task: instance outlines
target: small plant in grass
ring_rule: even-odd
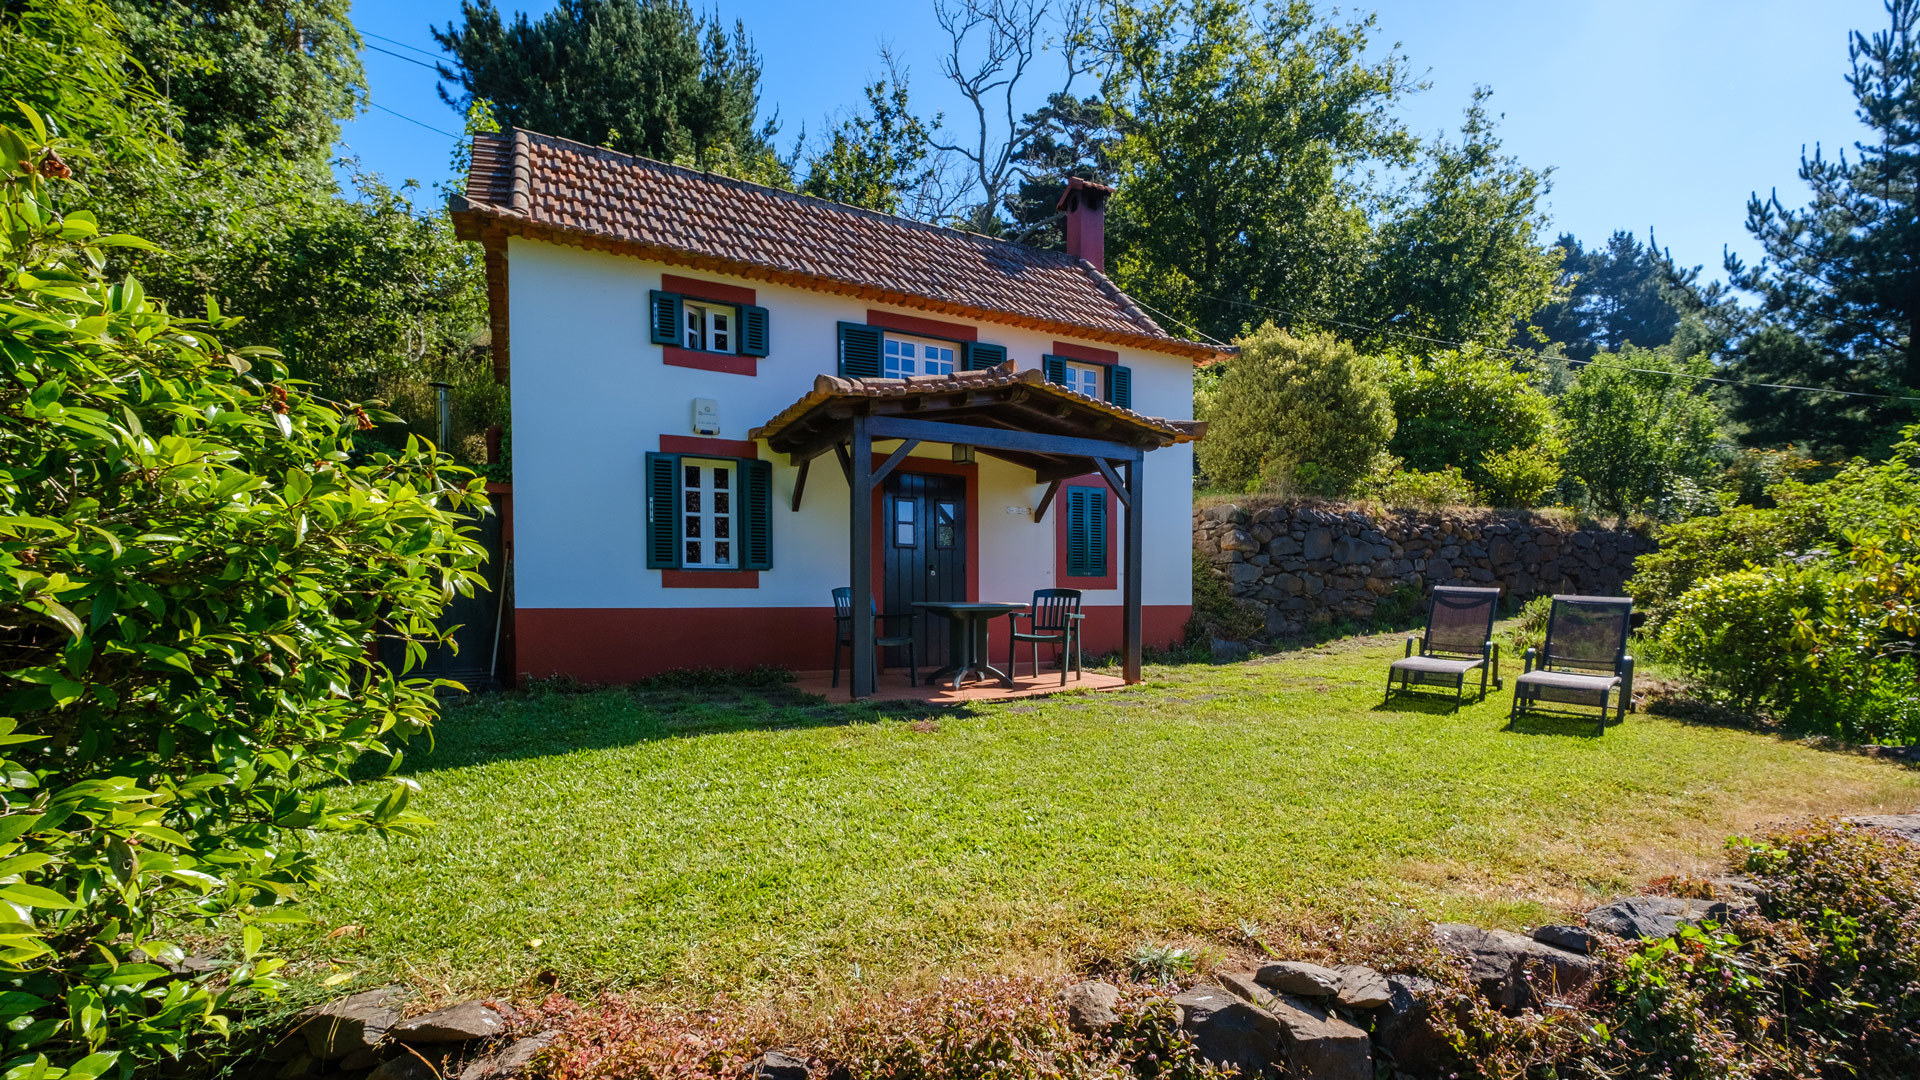
[[[1552,607],[1552,596],[1540,596],[1532,599],[1522,606],[1515,623],[1508,633],[1508,644],[1514,660],[1520,660],[1527,648],[1540,648],[1544,643],[1545,634]]]
[[[1198,963],[1198,956],[1193,949],[1162,943],[1147,942],[1137,946],[1129,957],[1129,970],[1134,978],[1148,982],[1170,982],[1182,976],[1194,973]]]

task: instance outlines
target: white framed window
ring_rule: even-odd
[[[683,301],[683,346],[690,350],[731,354],[737,351],[736,337],[737,309],[732,306]]]
[[[697,569],[730,569],[738,566],[737,541],[737,502],[738,461],[723,459],[699,459],[682,457],[680,463],[681,567]]]
[[[891,378],[901,378],[917,375],[949,375],[955,370],[956,349],[952,343],[938,340],[907,337],[887,333],[883,344],[882,375]]]
[[[1102,382],[1105,371],[1104,365],[1071,361],[1067,361],[1064,365],[1065,377],[1063,383],[1067,388],[1099,400],[1105,400]]]

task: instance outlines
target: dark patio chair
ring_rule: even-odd
[[[1386,702],[1394,696],[1396,677],[1400,684],[1398,692],[1409,693],[1414,685],[1451,687],[1454,691],[1454,709],[1459,709],[1468,675],[1477,668],[1480,673],[1480,701],[1486,697],[1489,675],[1495,689],[1502,686],[1499,670],[1499,646],[1491,638],[1501,589],[1437,585],[1432,592],[1428,623],[1423,637],[1408,637],[1404,658],[1392,662],[1387,682]],[[1413,653],[1417,641],[1419,654]]]
[[[880,615],[870,593],[870,616],[876,623],[874,643],[877,649],[904,647],[908,650],[910,685],[917,686],[917,648],[915,631],[918,612]],[[831,685],[837,688],[841,653],[843,647],[849,650],[849,666],[851,670],[852,619],[851,588],[832,589],[835,612],[834,652]],[[887,621],[906,621],[908,628],[905,633],[883,634],[879,631]],[[884,651],[877,654],[872,691],[877,693],[879,675],[885,671]]]
[[[1066,684],[1069,665],[1077,678],[1082,676],[1081,651],[1082,591],[1069,589],[1044,589],[1035,591],[1029,612],[1014,612],[1009,615],[1010,629],[1008,678],[1017,678],[1016,656],[1018,642],[1032,643],[1033,674],[1039,675],[1039,643],[1051,643],[1060,650],[1061,686]],[[1023,633],[1019,628],[1021,619],[1029,620],[1031,629]]]
[[[1598,707],[1602,734],[1605,730],[1610,696],[1617,693],[1617,717],[1620,721],[1632,707],[1633,658],[1625,652],[1633,605],[1629,598],[1555,595],[1552,604],[1542,649],[1529,648],[1524,655],[1525,672],[1518,678],[1510,720],[1539,701]]]

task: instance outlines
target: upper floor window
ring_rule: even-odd
[[[697,352],[765,358],[769,351],[769,318],[767,309],[750,304],[733,304],[653,289],[649,296],[649,336],[652,343]]]
[[[735,335],[737,309],[732,306],[703,303],[687,300],[682,303],[685,327],[683,346],[692,350],[730,354],[736,352]]]
[[[1068,388],[1098,400],[1105,398],[1102,385],[1105,369],[1104,365],[1073,361],[1067,361],[1064,365],[1064,378],[1061,383]]]
[[[951,375],[955,369],[956,349],[952,343],[930,339],[905,337],[887,333],[884,340],[882,372],[885,377],[902,378],[917,375]]]
[[[1049,354],[1042,357],[1043,370],[1049,381],[1097,400],[1102,400],[1123,408],[1132,409],[1131,370],[1128,366],[1075,359]]]

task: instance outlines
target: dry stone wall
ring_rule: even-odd
[[[1446,583],[1503,587],[1515,603],[1552,593],[1618,594],[1636,559],[1656,546],[1649,538],[1627,529],[1570,528],[1543,517],[1518,513],[1393,511],[1378,515],[1353,507],[1294,504],[1220,504],[1195,510],[1195,548],[1221,572],[1233,599],[1262,613],[1268,634],[1284,635],[1339,618],[1369,619],[1385,598]]]

